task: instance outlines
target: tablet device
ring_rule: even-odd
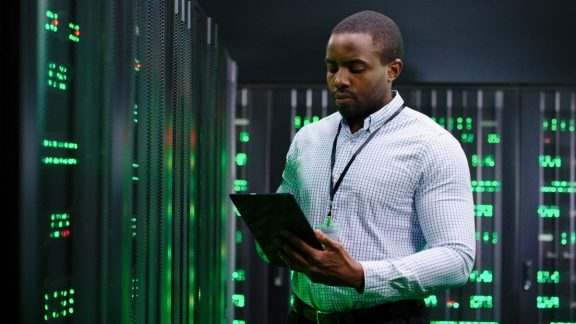
[[[276,238],[281,237],[280,230],[287,230],[300,238],[316,249],[324,250],[323,246],[317,239],[311,226],[292,194],[286,193],[237,193],[229,195],[233,203],[255,239],[268,259],[271,265],[280,266],[288,266],[279,258],[278,252],[281,248],[272,241]]]

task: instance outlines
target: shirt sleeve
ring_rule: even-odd
[[[298,179],[298,163],[299,155],[298,144],[301,132],[297,132],[295,136],[290,145],[288,152],[286,156],[286,160],[285,167],[282,174],[282,181],[280,185],[277,190],[278,193],[290,193],[295,196],[296,200],[299,201],[299,190],[298,186],[300,182]]]
[[[422,154],[419,182],[414,197],[414,204],[420,226],[427,243],[424,250],[408,256],[394,259],[361,262],[365,276],[365,294],[369,297],[390,300],[413,298],[421,298],[437,291],[464,285],[468,279],[475,259],[476,246],[474,229],[473,202],[469,169],[466,157],[458,141],[447,132],[430,139]]]

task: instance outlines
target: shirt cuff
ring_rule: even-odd
[[[362,293],[368,293],[381,294],[387,289],[388,285],[388,281],[392,275],[391,270],[392,266],[390,262],[386,260],[380,260],[376,261],[363,261],[359,262],[362,266],[364,270],[364,275],[362,289]]]

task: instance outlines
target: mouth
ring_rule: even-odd
[[[334,99],[351,99],[352,97],[353,96],[349,93],[341,92],[334,92],[333,95]]]
[[[336,104],[344,104],[353,101],[353,97],[351,94],[347,93],[339,92],[335,92],[334,94],[333,92],[333,97]]]

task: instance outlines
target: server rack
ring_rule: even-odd
[[[21,323],[196,323],[225,322],[230,315],[227,251],[230,210],[226,202],[226,194],[231,191],[229,155],[232,149],[230,129],[236,79],[236,67],[218,36],[217,24],[203,12],[195,1],[58,1],[21,1],[21,114],[19,132],[21,136],[20,211],[20,260],[19,315]]]
[[[574,88],[565,86],[431,85],[398,85],[398,89],[408,105],[428,115],[459,139],[470,163],[475,210],[477,259],[468,283],[463,287],[428,296],[425,300],[434,323],[574,323],[576,319],[574,243],[574,176],[576,165],[574,138]],[[237,118],[242,118],[243,132],[259,132],[269,128],[265,136],[254,135],[241,149],[249,155],[247,164],[243,165],[243,178],[247,184],[245,191],[274,191],[280,183],[282,169],[290,141],[298,129],[336,111],[323,85],[296,86],[240,85]],[[244,286],[237,287],[238,291],[247,287],[268,286],[258,291],[251,289],[245,304],[247,317],[258,323],[279,319],[287,314],[290,296],[288,275],[268,266],[256,258],[252,265],[259,275],[253,276],[246,270]],[[252,256],[255,252],[249,242],[238,246],[237,255]],[[261,304],[262,296],[273,296],[284,303]],[[269,313],[261,314],[263,306]],[[238,231],[247,232],[245,228],[239,227]]]

